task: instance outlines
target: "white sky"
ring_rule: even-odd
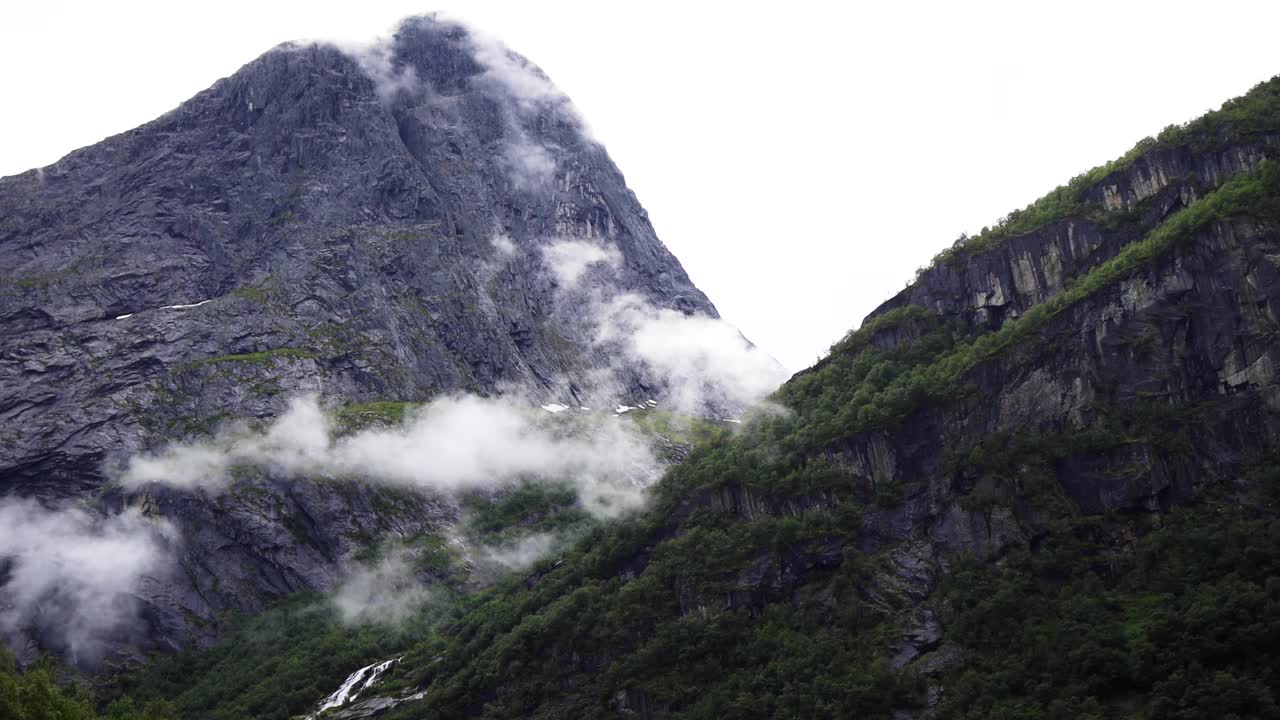
[[[281,41],[299,38],[362,40],[384,33],[400,16],[438,9],[485,29],[540,65],[574,101],[648,210],[660,236],[725,316],[792,370],[806,367],[963,231],[972,232],[1084,170],[1121,154],[1140,138],[1197,115],[1280,71],[1280,2],[1234,1],[943,3],[796,2],[781,4],[662,2],[419,2],[358,0],[81,3],[8,1],[0,11],[0,176],[51,163],[69,151],[151,120]]]

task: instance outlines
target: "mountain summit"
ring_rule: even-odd
[[[610,363],[559,317],[556,290],[608,272],[610,283],[659,307],[716,317],[715,309],[656,237],[645,213],[602,147],[586,135],[567,101],[535,67],[501,47],[481,43],[459,26],[424,18],[405,23],[389,44],[353,52],[326,45],[281,45],[152,123],[68,155],[54,165],[0,181],[0,332],[7,348],[0,362],[0,403],[6,423],[23,423],[25,436],[0,448],[0,487],[46,484],[50,493],[96,484],[96,466],[108,447],[139,442],[147,427],[180,416],[262,416],[278,394],[314,389],[317,380],[352,400],[420,400],[454,388],[491,392],[503,383],[528,382],[585,403],[594,393],[586,371]],[[252,354],[270,363],[237,363],[232,383],[218,379],[230,365],[217,359]],[[270,366],[271,393],[252,392],[255,367]],[[184,386],[181,400],[161,396],[170,383]],[[641,377],[633,382],[637,395],[650,391]]]
[[[132,454],[238,422],[261,423],[282,413],[289,398],[316,393],[351,417],[376,416],[458,391],[487,395],[515,391],[557,408],[653,406],[690,379],[672,371],[683,360],[628,345],[633,329],[682,322],[718,323],[716,310],[657,238],[645,212],[600,144],[589,136],[567,99],[527,60],[454,24],[426,17],[405,21],[389,42],[361,48],[289,43],[272,50],[155,121],[72,153],[50,166],[0,180],[0,488],[0,492],[57,504],[97,496],[103,508],[137,507],[186,527],[178,579],[156,581],[137,596],[152,624],[147,636],[167,644],[185,642],[223,608],[254,609],[266,597],[333,585],[338,560],[359,544],[349,538],[409,531],[449,515],[449,511],[416,513],[412,522],[373,512],[366,491],[345,495],[318,487],[279,494],[264,524],[259,507],[227,497],[201,504],[154,492],[140,498],[109,482]],[[22,620],[40,630],[56,613]],[[749,352],[750,346],[734,333],[726,342]]]

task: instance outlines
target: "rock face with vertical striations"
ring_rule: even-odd
[[[1076,178],[998,225],[949,249],[812,367],[796,375],[772,397],[789,412],[769,415],[694,451],[663,479],[647,517],[612,529],[500,592],[403,658],[394,672],[415,694],[394,696],[389,718],[514,717],[874,717],[893,718],[1274,716],[1277,708],[1274,635],[1280,622],[1275,575],[1280,552],[1280,77],[1198,120],[1142,142],[1127,156]]]
[[[208,432],[226,420],[272,418],[292,396],[316,392],[332,404],[426,400],[449,390],[492,394],[511,384],[578,405],[612,394],[660,397],[663,384],[640,367],[624,367],[592,338],[584,298],[600,283],[664,309],[716,317],[715,309],[656,237],[645,212],[602,147],[585,132],[567,99],[529,62],[452,24],[426,18],[406,21],[388,44],[353,51],[323,44],[279,46],[151,123],[72,153],[54,164],[0,181],[0,492],[56,503],[101,496],[105,505],[131,504],[186,527],[182,579],[143,592],[155,639],[183,643],[222,608],[254,608],[262,597],[330,586],[355,533],[414,532],[454,512],[434,499],[415,497],[403,517],[374,512],[369,488],[330,489],[305,482],[212,499],[164,493],[140,499],[106,485],[113,463],[141,449]],[[624,387],[605,387],[599,371],[607,367]]]

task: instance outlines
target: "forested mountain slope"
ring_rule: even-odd
[[[1271,158],[1280,146],[1280,80],[1272,80],[1206,117],[1140,144],[1129,156],[1085,175],[946,253],[814,367],[796,376],[774,396],[783,411],[764,411],[739,432],[723,432],[667,475],[643,517],[596,530],[576,551],[547,562],[534,575],[470,602],[451,624],[410,650],[383,693],[423,693],[387,717],[668,717],[1268,717],[1277,715],[1280,525],[1276,523],[1280,264],[1280,167]]]

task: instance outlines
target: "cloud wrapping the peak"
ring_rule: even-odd
[[[485,69],[476,82],[503,108],[506,136],[501,161],[516,188],[522,190],[534,189],[545,185],[554,179],[563,149],[531,135],[532,120],[550,115],[568,123],[580,138],[590,140],[591,134],[583,118],[579,115],[568,97],[536,65],[508,48],[498,39],[474,29],[468,29],[468,40],[473,58]]]
[[[470,28],[468,34],[474,59],[486,69],[481,78],[482,82],[489,84],[514,100],[524,112],[535,112],[549,106],[569,106],[568,97],[538,68],[526,59],[509,49],[495,37]]]
[[[379,99],[384,105],[389,106],[396,97],[403,93],[414,95],[425,89],[425,84],[419,79],[413,66],[395,64],[394,47],[389,39],[380,38],[370,43],[334,42],[330,43],[339,50],[355,60],[367,77],[374,83],[375,91]]]
[[[397,42],[414,23],[434,24],[465,29],[461,40],[451,33],[425,32],[432,42],[461,43],[457,48],[469,54],[482,71],[470,78],[471,86],[497,104],[504,130],[494,161],[518,190],[527,192],[545,187],[555,178],[563,151],[558,143],[539,136],[533,129],[549,116],[571,128],[571,133],[588,141],[591,137],[586,125],[566,95],[533,63],[509,49],[496,38],[456,20],[433,15],[407,18],[400,23],[394,37],[381,37],[371,42],[331,41],[332,45],[356,60],[363,72],[373,81],[378,97],[386,105],[404,94],[419,98],[438,99],[435,88],[410,65],[396,60]]]
[[[787,379],[786,370],[773,358],[752,344],[732,325],[722,320],[701,315],[688,315],[672,309],[656,307],[637,294],[624,293],[595,306],[595,343],[604,345],[620,346],[627,355],[644,363],[668,384],[668,402],[683,412],[694,414],[702,412],[706,404],[725,405],[740,409],[755,405]]]

